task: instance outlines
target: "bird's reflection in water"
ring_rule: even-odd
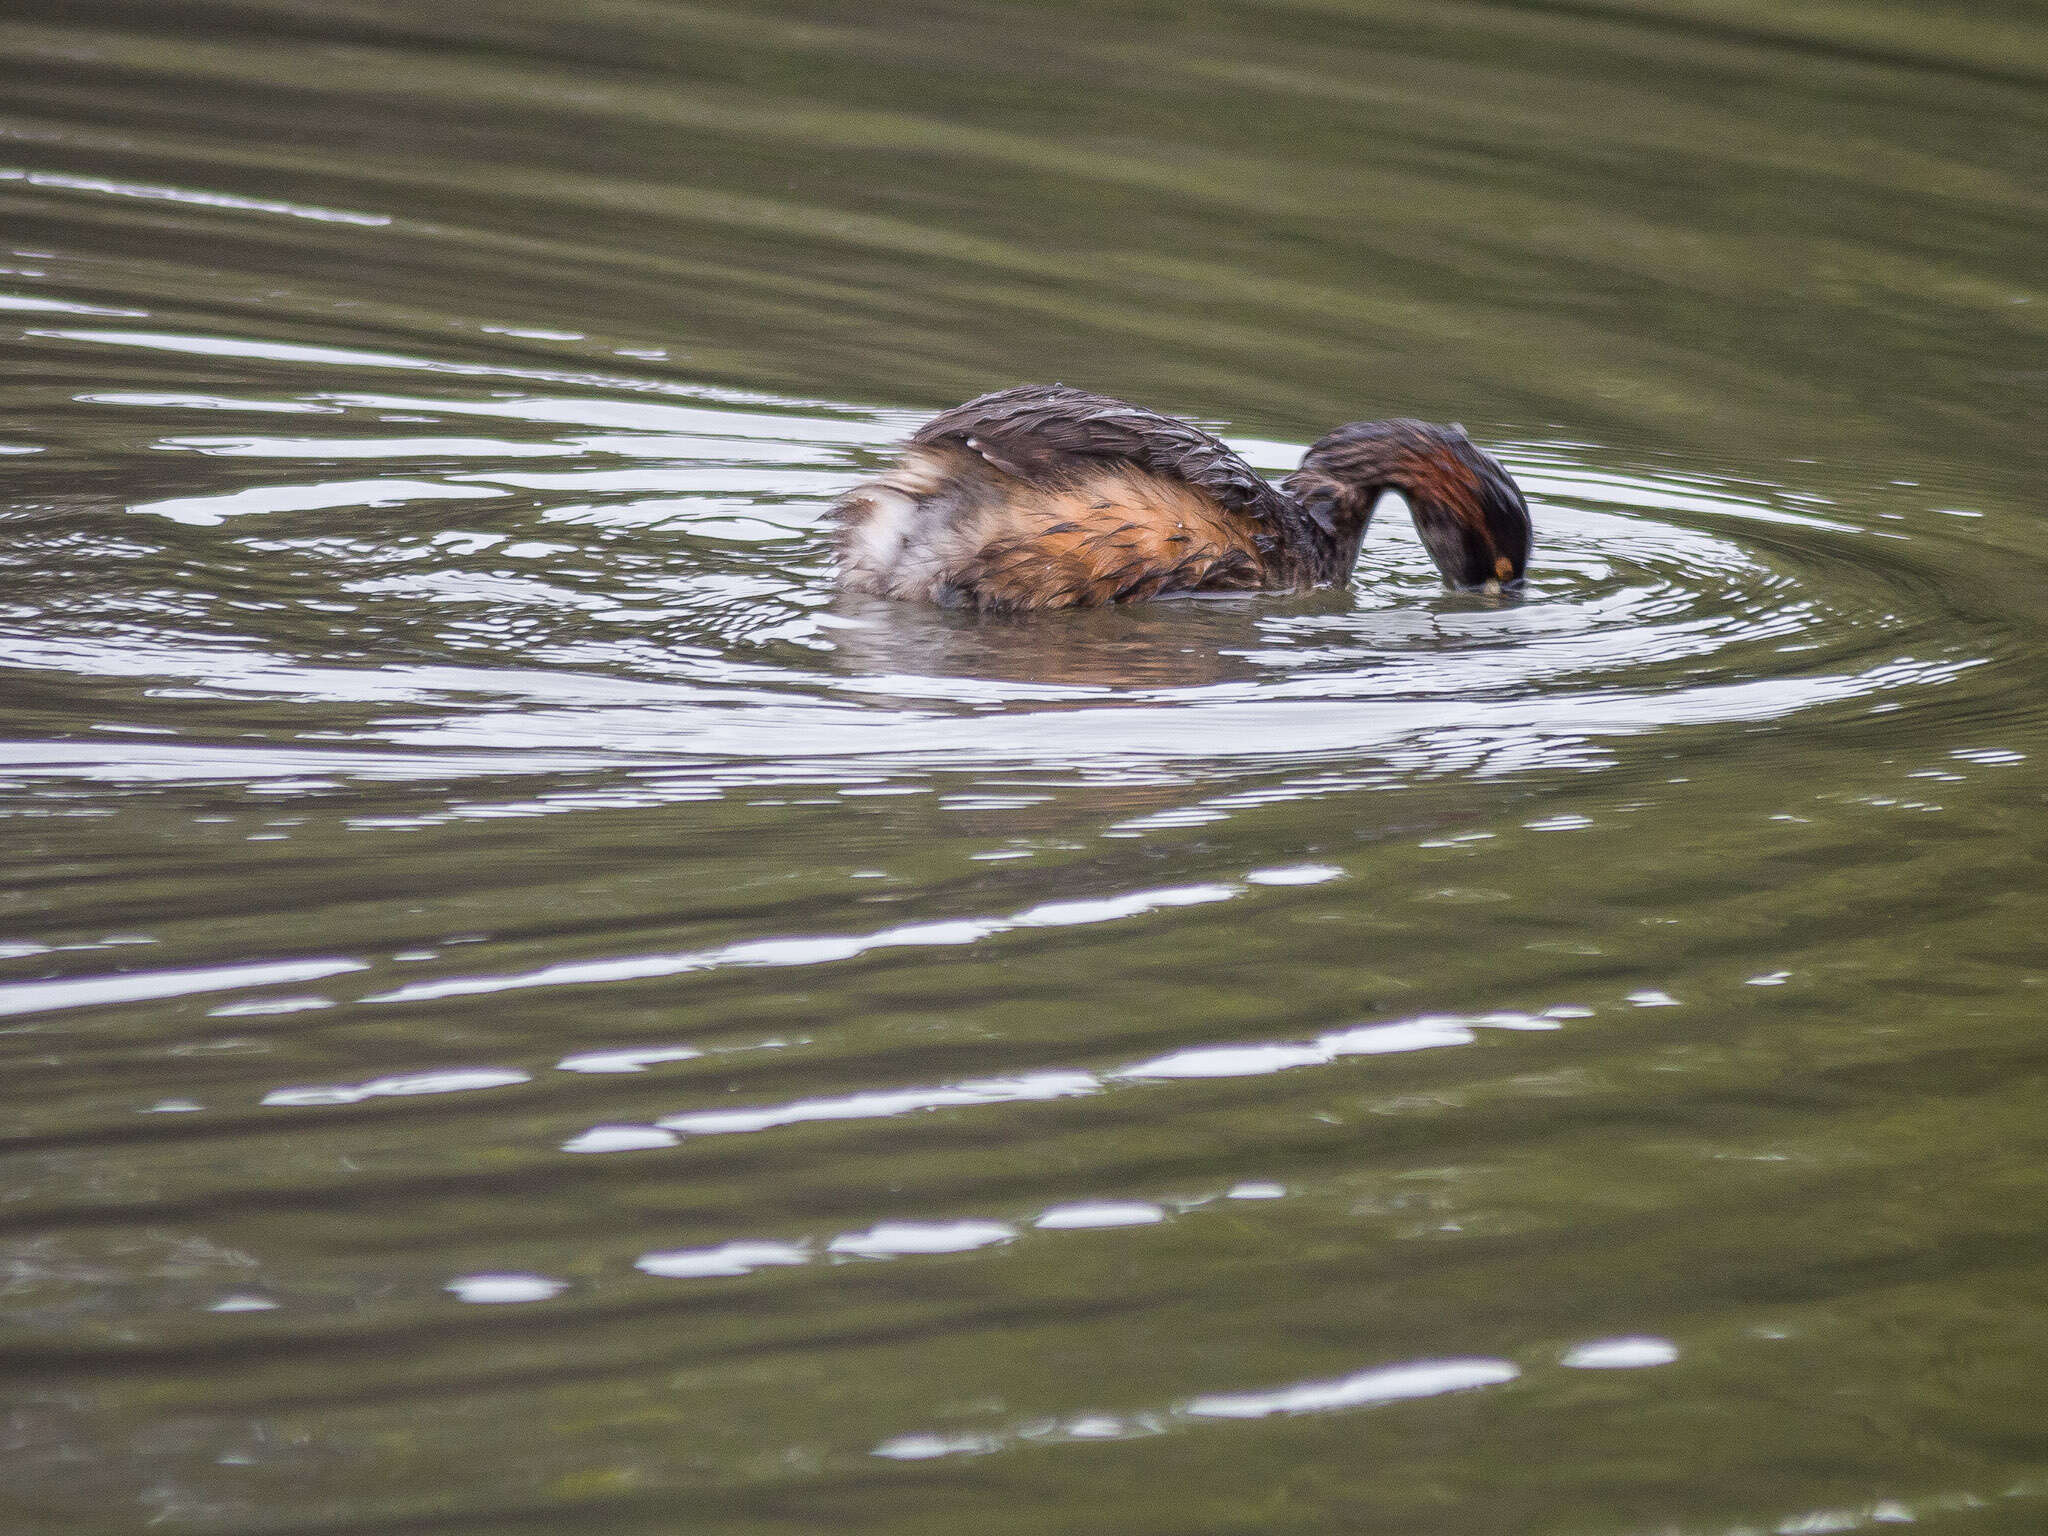
[[[963,701],[1018,698],[1007,686],[984,695],[975,683],[1146,693],[1222,684],[1250,684],[1274,676],[1269,653],[1286,646],[1285,619],[1339,615],[1352,608],[1351,594],[1339,590],[1300,597],[1197,597],[1093,610],[983,615],[846,594],[834,601],[834,633],[840,670],[885,684],[892,679],[929,681],[940,686],[915,690],[927,703],[934,692]],[[1036,708],[1055,703],[1041,695],[1028,695]]]

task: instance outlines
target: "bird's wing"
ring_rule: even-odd
[[[976,454],[999,471],[1035,485],[1056,489],[1092,473],[1123,468],[1187,484],[1213,500],[1228,513],[1259,521],[1273,519],[1284,505],[1284,496],[1219,439],[1189,423],[1114,399],[1059,385],[1020,387],[985,395],[942,413],[924,425],[912,438],[912,444],[963,449]]]

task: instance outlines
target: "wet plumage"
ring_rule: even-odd
[[[1347,579],[1379,495],[1390,489],[1402,492],[1447,583],[1500,587],[1521,579],[1530,542],[1526,506],[1504,470],[1455,429],[1408,421],[1351,424],[1327,435],[1309,450],[1299,471],[1277,486],[1266,481],[1221,441],[1196,426],[1124,402],[1056,385],[1021,387],[981,397],[937,416],[916,433],[886,473],[848,492],[837,504],[840,583],[853,591],[996,611],[1096,606],[1197,592],[1302,590]]]

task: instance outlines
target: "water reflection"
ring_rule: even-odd
[[[1034,1422],[1005,1432],[917,1433],[896,1437],[874,1448],[873,1455],[894,1460],[921,1460],[961,1454],[987,1454],[1013,1445],[1113,1439],[1165,1433],[1179,1420],[1249,1419],[1365,1408],[1502,1384],[1516,1379],[1521,1372],[1507,1360],[1449,1359],[1369,1369],[1341,1379],[1299,1383],[1279,1390],[1203,1395],[1169,1409],[1120,1414],[1086,1413],[1061,1423]]]
[[[606,1531],[1251,1529],[1795,1531],[2040,1522],[2038,1237],[2040,688],[2038,87],[2032,19],[1851,1],[1795,16],[1579,8],[1183,8],[1164,26],[1107,8],[739,8],[201,4],[184,14],[81,0],[0,28],[11,76],[0,307],[10,332],[0,614],[0,1333],[25,1385],[0,1425],[0,1486],[37,1529]],[[1332,422],[1394,412],[1465,421],[1532,490],[1540,542],[1526,602],[1451,596],[1391,508],[1344,592],[999,622],[835,596],[821,508],[933,409],[1003,383],[1055,378],[1206,417],[1275,474]]]
[[[552,1299],[568,1288],[567,1282],[543,1276],[524,1274],[480,1274],[460,1277],[449,1282],[446,1288],[458,1300],[472,1304],[487,1305],[514,1304]]]

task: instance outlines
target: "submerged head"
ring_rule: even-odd
[[[1378,498],[1388,490],[1398,491],[1409,504],[1417,529],[1446,582],[1454,587],[1498,589],[1522,581],[1531,547],[1531,525],[1524,496],[1500,464],[1472,443],[1461,428],[1399,419],[1347,424],[1328,433],[1308,450],[1298,471],[1285,484],[1310,519],[1354,558]]]

